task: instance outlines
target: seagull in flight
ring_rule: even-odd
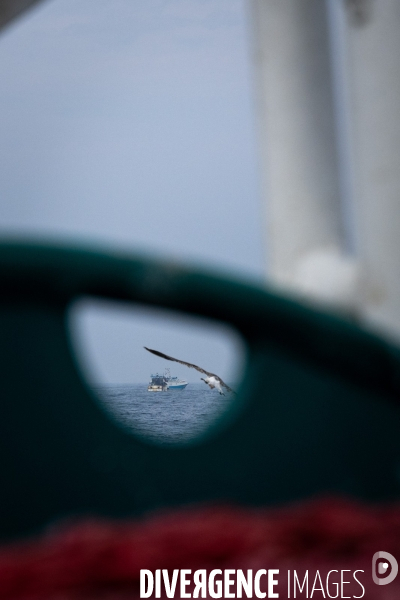
[[[216,388],[221,395],[225,395],[222,390],[223,386],[228,392],[235,393],[220,377],[212,373],[208,372],[197,365],[193,364],[177,359],[155,350],[144,347],[147,351],[166,360],[173,361],[177,362],[186,366],[190,368],[193,368],[207,376],[206,378],[200,378],[212,389]]]

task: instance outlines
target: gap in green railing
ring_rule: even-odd
[[[161,443],[177,443],[189,441],[201,436],[206,429],[229,409],[235,397],[222,386],[225,395],[220,395],[216,389],[211,389],[200,379],[207,376],[192,368],[160,358],[146,351],[144,346],[160,351],[175,358],[195,364],[206,370],[219,376],[229,386],[235,390],[241,380],[244,368],[244,345],[239,335],[227,326],[204,319],[183,316],[172,312],[129,306],[123,303],[85,299],[74,304],[70,313],[70,325],[72,341],[84,375],[95,393],[101,405],[114,420],[125,428]],[[152,380],[154,390],[161,384],[165,391],[149,391],[149,384]]]

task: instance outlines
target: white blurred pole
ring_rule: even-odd
[[[351,311],[388,335],[400,338],[400,0],[251,0],[256,52],[256,73],[258,97],[259,127],[269,263],[268,276],[275,284],[312,299]]]
[[[363,1],[366,12],[364,23],[359,25],[348,22],[349,65],[351,70],[351,101],[354,136],[354,148],[357,191],[355,208],[359,232],[359,253],[363,266],[365,286],[362,298],[362,313],[367,320],[383,329],[390,334],[400,337],[400,4],[399,0],[376,0],[372,2]]]
[[[262,155],[261,161],[266,211],[266,222],[268,250],[268,275],[277,285],[329,303],[352,305],[355,270],[352,260],[345,257],[348,245],[341,198],[332,71],[327,4],[322,0],[251,0],[256,52],[256,71],[259,120],[258,124]]]

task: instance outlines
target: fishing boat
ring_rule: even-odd
[[[185,389],[188,384],[186,380],[179,379],[178,377],[172,377],[170,371],[167,367],[162,375],[158,373],[151,375],[150,381],[147,389],[150,392],[156,392],[181,390]]]

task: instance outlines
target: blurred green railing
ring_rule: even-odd
[[[0,533],[3,537],[21,535],[65,515],[97,514],[115,516],[135,515],[160,507],[207,501],[225,501],[252,505],[282,503],[314,495],[336,492],[376,501],[400,496],[400,350],[349,322],[308,308],[266,290],[171,262],[150,260],[141,256],[35,244],[3,243],[0,248],[1,308],[0,348],[1,382],[0,457],[2,484],[0,511]],[[182,313],[199,315],[230,324],[243,336],[248,351],[244,378],[230,412],[201,439],[184,447],[159,446],[121,430],[103,412],[86,383],[75,358],[69,336],[67,317],[70,303],[83,296],[95,296],[171,309]]]

